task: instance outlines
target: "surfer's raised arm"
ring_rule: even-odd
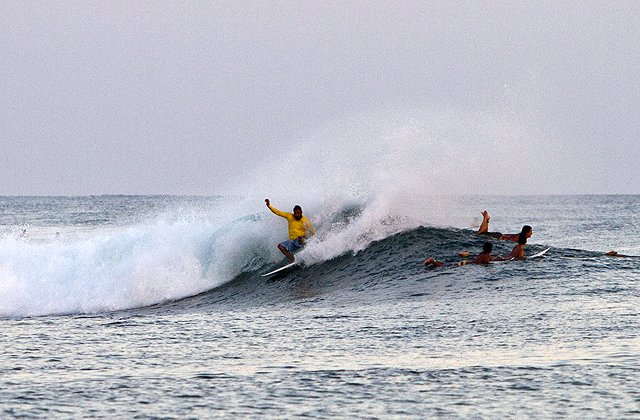
[[[268,207],[270,211],[279,216],[287,219],[288,221],[290,213],[283,212],[272,206],[271,207],[270,201],[269,199],[265,199],[266,206]]]

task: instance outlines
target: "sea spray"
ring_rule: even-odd
[[[21,242],[4,238],[0,252],[0,315],[33,315],[78,312],[92,312],[122,309],[148,305],[197,293],[209,289],[219,280],[202,276],[202,261],[197,258],[197,251],[207,235],[205,230],[190,234],[185,232],[185,226],[180,224],[169,226],[160,224],[153,226],[135,226],[116,231],[109,235],[99,235],[83,240],[47,243]]]
[[[216,206],[190,206],[182,201],[172,209],[165,206],[160,214],[147,216],[148,220],[124,226],[109,224],[88,226],[76,218],[65,225],[61,219],[56,222],[64,235],[46,236],[34,225],[32,237],[25,239],[8,233],[0,242],[0,316],[22,316],[67,313],[89,313],[141,307],[194,295],[218,287],[243,273],[257,272],[284,259],[276,245],[287,238],[287,222],[269,212],[261,199],[212,199]],[[418,221],[404,215],[391,202],[353,190],[312,204],[304,210],[318,229],[317,236],[310,239],[307,248],[298,255],[305,264],[315,264],[343,254],[361,251],[372,242],[417,225]],[[112,210],[112,203],[94,208],[91,218],[102,212],[106,217]],[[282,202],[277,204],[285,211],[294,204]],[[51,226],[40,229],[50,233]],[[136,220],[135,215],[127,215],[130,220]]]

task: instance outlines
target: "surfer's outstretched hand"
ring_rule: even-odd
[[[267,197],[267,199],[265,199],[265,203],[268,207],[270,205],[270,201]]]

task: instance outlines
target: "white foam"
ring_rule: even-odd
[[[83,227],[79,234],[68,227],[58,240],[38,240],[37,226],[30,226],[33,240],[19,240],[13,235],[6,235],[0,244],[0,315],[13,316],[102,311],[138,307],[197,294],[229,281],[241,273],[254,270],[283,258],[275,246],[287,237],[286,221],[270,213],[262,200],[269,197],[273,205],[288,212],[299,203],[317,227],[318,234],[298,256],[307,264],[316,264],[349,252],[358,252],[373,242],[402,231],[426,224],[451,225],[446,199],[433,195],[468,185],[479,163],[501,167],[478,178],[487,179],[513,179],[514,165],[503,165],[507,156],[513,156],[515,144],[520,144],[519,152],[525,153],[521,141],[511,141],[521,133],[497,117],[486,119],[474,116],[427,112],[399,123],[392,118],[363,120],[349,127],[337,127],[321,130],[305,141],[283,148],[279,156],[264,159],[239,173],[228,193],[245,197],[245,201],[230,199],[210,208],[194,210],[186,207],[169,211],[161,217],[129,227]],[[473,148],[481,136],[493,136],[494,148],[490,154]],[[502,147],[509,144],[508,154]]]
[[[26,316],[68,313],[88,313],[141,307],[194,295],[214,288],[245,272],[254,271],[283,258],[276,245],[287,238],[287,221],[269,212],[262,201],[252,199],[230,203],[220,207],[191,213],[185,208],[170,212],[147,222],[126,227],[99,227],[81,230],[73,236],[69,227],[63,235],[45,240],[34,226],[32,238],[25,240],[9,234],[0,240],[0,316]],[[307,214],[318,228],[318,235],[312,239],[299,257],[307,264],[314,264],[348,252],[358,252],[371,242],[416,225],[413,220],[396,212],[385,199],[371,197],[352,191],[313,204]],[[282,203],[281,209],[288,211],[293,204]]]
[[[224,211],[213,214],[192,216],[187,218],[165,217],[135,226],[85,231],[77,237],[52,239],[48,242],[18,239],[13,235],[6,235],[0,242],[0,316],[22,316],[65,313],[94,312],[140,307],[196,294],[213,288],[231,279],[241,272],[258,266],[276,255],[277,249],[271,250],[267,247],[269,229],[261,226],[264,222],[260,217],[238,220]]]

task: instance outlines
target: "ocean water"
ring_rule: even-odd
[[[192,417],[433,418],[640,418],[640,257],[640,196],[515,196],[411,197],[411,204],[368,197],[301,203],[319,231],[298,256],[301,266],[269,279],[259,276],[284,262],[275,245],[286,237],[286,223],[265,208],[260,197],[97,196],[93,197],[0,197],[0,417],[14,417]],[[534,234],[526,248],[528,255],[551,246],[545,258],[480,266],[426,269],[420,264],[428,255],[454,263],[460,250],[478,253],[485,239],[473,232],[485,208],[491,213],[491,230],[517,234],[523,224],[533,225]],[[507,254],[513,244],[494,241],[494,253]],[[605,257],[610,249],[630,257]],[[286,211],[294,204],[272,201]]]

